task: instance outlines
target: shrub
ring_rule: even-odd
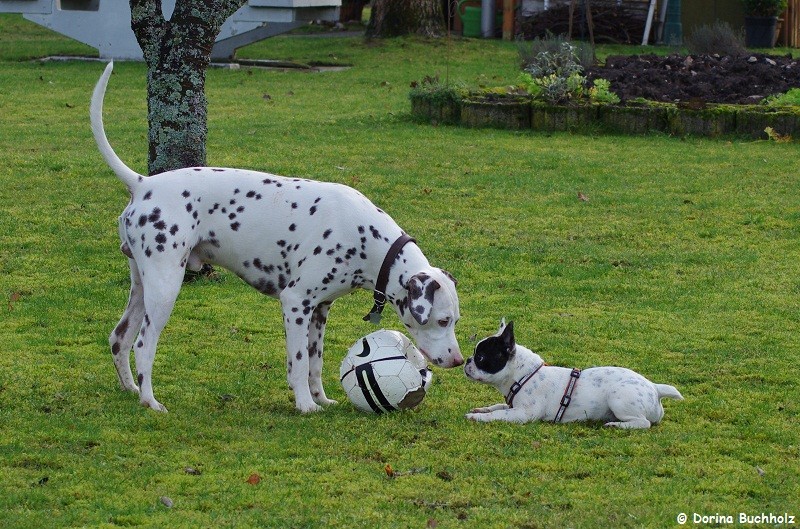
[[[795,106],[800,106],[800,88],[793,88],[782,94],[773,95],[766,98],[761,102],[764,104],[772,107]]]
[[[558,57],[575,62],[583,69],[593,66],[596,62],[593,48],[585,43],[580,42],[574,43],[567,40],[562,36],[557,36],[550,33],[544,38],[535,38],[529,41],[520,41],[517,46],[522,69],[527,71],[528,67],[541,61],[543,57]]]
[[[685,44],[690,54],[703,54],[738,55],[742,55],[746,53],[746,49],[744,43],[744,37],[742,32],[736,32],[728,23],[718,21],[711,25],[703,25],[699,27],[687,38]]]

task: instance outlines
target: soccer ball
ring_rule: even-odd
[[[432,374],[424,357],[407,337],[400,332],[389,330],[378,330],[360,339],[351,346],[341,365],[340,372],[340,380],[349,400],[360,410],[379,414],[400,409],[410,409],[420,404],[425,396],[432,379]]]

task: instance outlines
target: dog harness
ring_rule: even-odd
[[[561,400],[560,406],[553,421],[555,424],[561,421],[566,410],[570,404],[573,392],[581,373],[581,369],[572,369],[569,380],[563,396]]]
[[[569,405],[576,385],[581,373],[581,369],[572,369],[568,383],[560,402],[560,406],[553,421],[557,423],[561,421],[565,412]],[[535,370],[518,381],[514,382],[505,398],[506,403],[509,407],[513,407],[513,401],[515,397],[522,389],[525,384],[532,379],[535,374],[546,364],[542,362]]]
[[[546,364],[542,362],[533,372],[519,380],[514,382],[505,398],[506,402],[509,407],[513,407],[513,401],[515,397],[521,390],[524,385]]]
[[[416,242],[415,239],[404,233],[391,246],[381,266],[374,291],[374,305],[370,312],[362,319],[377,325],[380,321],[382,312],[387,300],[385,292],[388,284],[390,270],[393,264],[403,247],[410,242]]]

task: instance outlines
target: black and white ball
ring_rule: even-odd
[[[378,330],[360,339],[351,346],[341,365],[340,372],[340,380],[348,398],[356,408],[366,412],[380,413],[413,408],[420,404],[424,398],[432,379],[432,374],[423,355],[405,335],[397,331],[387,330]]]

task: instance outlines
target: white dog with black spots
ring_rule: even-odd
[[[264,294],[281,300],[286,340],[287,376],[299,412],[312,412],[334,402],[326,396],[321,380],[324,332],[329,310],[335,299],[358,288],[375,290],[381,268],[389,272],[385,295],[421,351],[435,365],[449,369],[464,362],[453,330],[460,317],[455,281],[448,273],[431,265],[413,240],[406,243],[392,260],[385,259],[394,242],[406,235],[391,217],[357,191],[346,186],[239,169],[198,167],[175,170],[148,177],[138,174],[124,164],[109,145],[102,123],[103,96],[114,65],[108,64],[93,93],[90,112],[92,128],[98,147],[106,162],[129,190],[131,199],[118,220],[121,249],[129,260],[131,283],[129,303],[109,340],[121,388],[138,393],[141,405],[160,411],[167,410],[153,395],[152,373],[157,343],[173,309],[186,269],[198,270],[204,262],[224,267]],[[136,379],[131,371],[129,354],[134,351]]]

